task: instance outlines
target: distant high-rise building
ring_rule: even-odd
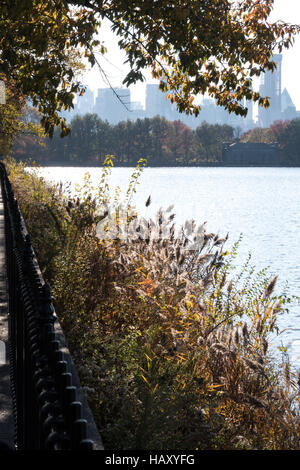
[[[179,112],[175,104],[166,99],[166,94],[160,91],[158,84],[146,84],[146,108],[144,109],[141,103],[137,101],[131,101],[131,94],[129,89],[125,88],[99,88],[95,100],[94,94],[91,90],[87,89],[84,95],[78,98],[73,110],[69,112],[63,112],[61,113],[69,123],[76,114],[83,115],[87,113],[95,113],[103,120],[107,120],[110,124],[115,125],[121,121],[143,119],[146,117],[151,118],[158,115],[170,121],[179,120],[188,126],[194,129],[199,126],[205,121],[210,124],[227,124],[233,127],[239,127],[242,131],[246,131],[254,127],[253,116],[253,107],[252,102],[244,100],[240,103],[247,106],[248,110],[248,114],[246,118],[238,116],[233,113],[229,114],[223,107],[217,106],[215,100],[209,97],[204,97],[201,106],[202,109],[197,117]]]
[[[259,123],[261,127],[268,127],[276,120],[281,119],[281,85],[282,63],[282,54],[274,54],[273,59],[276,64],[277,68],[273,71],[268,71],[262,74],[261,78],[261,82],[259,90],[261,96],[270,98],[270,104],[269,108],[259,107]]]
[[[79,96],[77,102],[76,111],[81,115],[94,112],[93,111],[94,103],[94,95],[93,91],[88,88],[87,88],[82,96]]]
[[[285,87],[282,93],[281,98],[282,111],[284,111],[289,107],[293,107],[294,105],[289,93]]]
[[[282,119],[285,120],[291,120],[297,118],[297,113],[296,108],[286,88],[285,88],[282,93],[281,99],[282,107]]]
[[[141,103],[137,101],[133,101],[132,103],[131,101],[130,107],[131,111],[142,111],[143,109],[143,107]]]
[[[94,109],[94,112],[98,114],[100,118],[107,121],[112,124],[116,124],[121,121],[128,119],[129,113],[126,108],[130,108],[130,90],[122,88],[114,88],[113,90],[110,88],[99,88]]]
[[[253,114],[253,109],[252,102],[247,101],[244,99],[240,101],[240,105],[248,107],[248,113],[246,118],[241,116],[234,113],[229,114],[224,107],[217,106],[215,100],[209,98],[204,98],[201,105],[202,109],[196,121],[198,126],[204,121],[210,124],[217,124],[221,125],[226,124],[239,129],[244,132],[254,127]]]
[[[172,112],[172,105],[170,101],[166,99],[166,94],[159,90],[159,85],[155,84],[146,84],[146,117],[153,117],[159,115],[166,118],[166,119],[170,119]]]
[[[248,128],[254,127],[253,112],[253,101],[245,99],[245,105],[248,110],[248,112],[245,121]]]

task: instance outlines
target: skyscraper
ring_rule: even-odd
[[[166,99],[166,94],[159,90],[159,85],[155,84],[146,84],[146,111],[147,117],[153,117],[159,115],[166,118],[166,119],[170,119],[172,115],[172,105],[170,101]]]
[[[274,71],[268,71],[262,74],[261,78],[261,82],[259,90],[261,96],[270,98],[270,104],[269,108],[258,107],[260,108],[258,113],[259,119],[259,123],[261,127],[268,127],[276,120],[281,119],[281,84],[282,62],[282,54],[275,54],[273,57],[274,62],[276,63],[277,67]]]
[[[247,106],[248,112],[245,120],[246,122],[246,127],[250,127],[248,128],[254,127],[253,114],[253,101],[245,99],[244,101],[246,108]]]
[[[101,119],[106,120],[112,124],[116,124],[121,121],[128,119],[129,114],[124,104],[129,107],[131,102],[130,95],[130,90],[121,88],[114,88],[114,91],[110,88],[99,88],[94,110],[101,118]]]
[[[82,115],[93,112],[94,102],[94,95],[93,91],[88,88],[87,88],[84,94],[83,95],[78,97],[77,106],[77,112]]]
[[[281,99],[282,107],[282,119],[285,120],[291,120],[296,118],[297,117],[297,113],[296,108],[286,88],[285,88],[282,93],[282,101]]]

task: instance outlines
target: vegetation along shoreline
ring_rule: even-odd
[[[16,139],[11,151],[15,158],[19,160],[25,160],[29,158],[45,166],[93,166],[102,165],[107,154],[115,156],[115,166],[134,166],[140,157],[147,159],[148,167],[197,166],[279,166],[296,167],[300,166],[300,119],[289,121],[276,121],[267,129],[255,128],[243,134],[239,134],[238,130],[228,125],[210,124],[204,122],[194,130],[179,121],[169,121],[158,116],[154,118],[139,119],[135,122],[126,121],[111,125],[94,114],[89,114],[82,116],[77,116],[70,122],[71,134],[61,140],[59,128],[55,129],[53,137],[28,135],[21,135]]]
[[[97,225],[108,202],[117,209],[119,201],[117,197],[107,200],[107,179],[112,163],[107,157],[96,196],[92,196],[87,180],[75,195],[61,193],[61,189],[25,171],[23,164],[10,160],[6,162],[13,187],[30,233],[44,277],[51,284],[57,313],[101,436],[106,449],[190,449],[215,450],[246,449],[269,450],[299,449],[298,376],[287,359],[279,367],[269,354],[269,338],[277,332],[277,316],[285,311],[289,301],[285,295],[275,294],[276,278],[270,278],[265,270],[255,275],[246,269],[236,274],[234,268],[237,246],[230,253],[225,250],[227,238],[206,232],[203,226],[197,227],[191,222],[186,224],[184,232],[198,239],[197,247],[189,251],[186,235],[174,236],[174,214],[167,212],[158,214],[148,239],[127,244],[118,239],[100,239],[97,235]],[[129,198],[141,168],[137,167],[129,186]],[[136,229],[140,235],[149,226],[142,219]],[[168,231],[168,239],[160,240],[160,230]]]

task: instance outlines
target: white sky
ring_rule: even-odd
[[[112,33],[108,25],[102,26],[101,39],[105,34],[105,44],[108,49],[108,53],[106,54],[105,58],[101,58],[101,64],[110,80],[112,86],[117,87],[122,86],[122,81],[129,67],[123,64],[125,57],[124,53],[119,50],[117,43],[118,39]],[[282,87],[288,90],[297,109],[300,110],[300,35],[298,35],[293,46],[289,49],[283,51],[282,76]],[[271,15],[270,20],[281,20],[295,24],[300,24],[300,0],[274,0],[274,9]],[[102,80],[98,70],[95,68],[85,76],[85,84],[95,92],[99,88],[107,86]],[[131,92],[132,100],[144,102],[144,92],[145,82],[131,87]],[[154,83],[149,72],[144,73],[147,83]]]

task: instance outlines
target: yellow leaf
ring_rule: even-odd
[[[142,374],[141,375],[141,376],[145,382],[149,385],[149,383],[145,376]]]
[[[225,385],[221,384],[215,384],[217,385],[212,385],[208,386],[209,391],[210,390],[213,390],[217,388],[223,387]]]

